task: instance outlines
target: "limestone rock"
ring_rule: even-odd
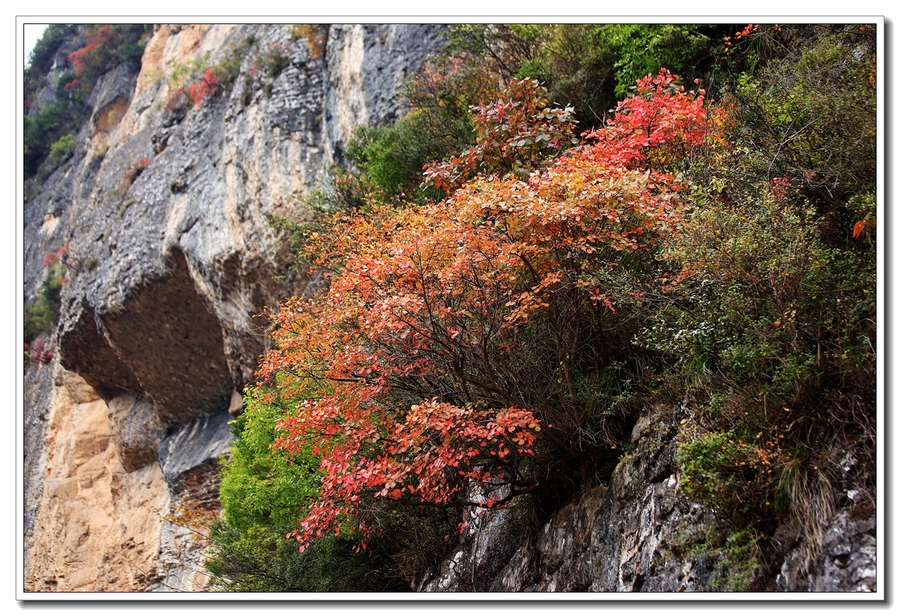
[[[635,449],[621,458],[608,483],[593,488],[556,512],[536,534],[523,533],[511,510],[478,512],[478,522],[466,529],[459,546],[433,576],[423,581],[418,590],[433,592],[468,591],[514,592],[685,592],[730,590],[729,576],[751,575],[722,550],[708,547],[707,540],[723,524],[712,510],[693,501],[679,490],[680,478],[673,459],[681,419],[690,411],[685,403],[673,409],[652,408],[639,419],[633,432]],[[827,592],[871,592],[875,590],[875,518],[871,507],[857,505],[839,512],[829,524],[821,556],[809,570],[800,548],[787,553],[772,590]]]
[[[253,381],[259,355],[267,348],[265,311],[286,297],[314,294],[323,281],[292,269],[271,220],[275,215],[303,222],[312,215],[301,198],[326,180],[326,169],[360,123],[385,124],[401,112],[395,89],[441,45],[442,27],[434,25],[317,25],[298,36],[296,26],[244,24],[163,25],[155,26],[139,68],[123,65],[100,78],[89,98],[90,115],[78,131],[72,156],[46,177],[41,186],[30,186],[24,207],[24,294],[29,300],[41,292],[44,256],[69,242],[61,322],[54,337],[62,379],[55,385],[52,366],[36,366],[26,378],[26,587],[30,590],[203,590],[202,540],[173,521],[184,507],[217,512],[217,461],[230,444],[229,412],[240,412],[234,394]],[[182,68],[221,65],[234,66],[236,77],[199,105],[174,105]],[[55,78],[34,98],[33,113],[55,100]],[[281,71],[257,71],[275,52],[284,55]],[[60,72],[77,44],[71,43],[56,55]]]
[[[168,499],[166,483],[158,465],[147,465],[134,472],[126,472],[119,462],[105,402],[95,396],[90,400],[80,402],[69,394],[69,388],[60,387],[55,390],[48,412],[44,458],[46,475],[43,481],[30,539],[26,543],[30,557],[26,559],[25,588],[32,591],[145,591],[156,575],[163,510]],[[67,380],[78,380],[71,376],[63,376]]]
[[[156,461],[159,444],[159,428],[154,407],[150,402],[141,396],[125,394],[110,400],[108,408],[109,423],[116,446],[117,455],[125,471],[131,472]]]

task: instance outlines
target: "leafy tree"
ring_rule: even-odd
[[[223,466],[220,495],[225,518],[214,523],[211,529],[212,547],[205,563],[215,588],[233,592],[312,592],[404,590],[408,588],[391,574],[391,559],[378,546],[364,554],[353,552],[353,538],[328,538],[319,542],[306,554],[298,553],[296,541],[286,537],[318,490],[317,460],[308,451],[290,457],[271,447],[278,433],[276,424],[286,411],[277,401],[266,402],[263,395],[250,389],[245,396],[245,412],[233,422],[232,430],[237,437]]]
[[[456,29],[470,47],[485,46],[469,66],[444,57],[428,78],[410,83],[413,113],[392,128],[364,130],[348,152],[361,174],[343,176],[354,204],[305,229],[302,259],[325,270],[331,286],[315,299],[285,301],[273,316],[273,348],[260,364],[266,400],[280,405],[276,433],[263,438],[290,460],[319,460],[312,492],[298,493],[299,521],[287,530],[306,556],[342,543],[385,555],[396,578],[413,579],[450,546],[455,507],[539,507],[609,475],[636,414],[645,404],[691,394],[696,416],[682,425],[677,454],[685,491],[713,505],[725,526],[705,539],[704,549],[733,556],[747,563],[722,588],[754,589],[771,564],[763,552],[777,532],[804,542],[812,555],[845,487],[873,488],[875,359],[874,39],[868,27],[750,26],[725,41],[722,58],[712,56],[716,30],[695,26],[660,28],[632,26],[476,26]],[[596,101],[629,71],[642,71],[662,56],[691,67],[695,91],[666,69],[641,78],[598,127],[573,140],[575,111],[552,104],[564,84],[601,83]],[[425,166],[425,193],[410,187],[429,148],[414,141],[418,125],[430,136],[450,126],[457,152]],[[712,104],[698,80],[714,69],[723,101]],[[490,103],[480,97],[500,73],[513,79]],[[846,451],[866,461],[848,475],[836,465]],[[551,75],[556,66],[577,66],[542,85],[520,76]],[[456,78],[467,84],[465,106],[447,96]],[[580,56],[576,33],[590,34],[589,52]]]
[[[638,85],[641,95],[622,104],[617,123],[594,135],[596,141],[521,179],[514,174],[475,178],[439,205],[401,208],[372,204],[364,211],[340,214],[327,223],[328,235],[311,234],[308,247],[314,259],[333,274],[327,294],[313,300],[288,299],[274,318],[274,348],[263,359],[259,375],[276,386],[286,402],[315,387],[318,396],[298,401],[297,411],[284,418],[274,446],[297,456],[308,446],[321,460],[322,482],[319,496],[294,534],[304,549],[317,538],[349,528],[362,533],[362,546],[377,530],[368,511],[380,500],[437,506],[474,504],[467,492],[472,481],[490,493],[483,507],[500,506],[536,489],[546,468],[531,462],[540,435],[550,451],[578,460],[587,445],[603,450],[617,441],[607,422],[617,413],[586,392],[585,381],[609,368],[620,341],[609,336],[621,318],[594,271],[617,269],[633,272],[651,256],[658,238],[676,229],[682,217],[681,182],[667,170],[703,144],[710,125],[701,97],[674,88],[674,76],[663,73]],[[544,158],[543,145],[523,144],[523,135],[553,135],[528,129],[566,116],[517,101],[518,92],[535,90],[534,83],[513,83],[507,99],[481,110],[486,138],[474,160],[485,169],[514,170],[522,150],[531,164]],[[505,116],[513,130],[490,132],[491,123],[501,125]],[[562,145],[547,139],[547,150],[560,151]]]
[[[85,119],[84,111],[87,99],[98,78],[107,71],[121,63],[139,61],[149,31],[146,25],[115,25],[89,26],[84,29],[85,45],[67,55],[72,70],[64,70],[63,66],[58,67],[59,72],[56,76],[56,101],[39,109],[31,110],[31,100],[39,88],[45,85],[50,64],[59,48],[79,30],[78,26],[52,24],[36,46],[31,65],[26,71],[25,103],[28,111],[24,124],[24,167],[26,180],[35,177],[42,163],[51,155],[51,148],[57,144],[57,156],[53,158],[54,167],[59,161],[66,135],[78,133],[78,124]]]

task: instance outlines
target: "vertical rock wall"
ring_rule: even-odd
[[[471,511],[468,525],[456,552],[418,588],[428,592],[585,592],[598,593],[643,592],[728,592],[738,590],[797,592],[872,592],[876,590],[875,514],[864,498],[854,505],[851,490],[848,504],[822,523],[826,531],[821,545],[802,544],[768,548],[766,556],[772,561],[767,568],[756,568],[743,551],[729,549],[727,527],[712,508],[697,502],[680,489],[681,480],[674,452],[690,406],[683,404],[671,409],[660,407],[646,411],[632,431],[632,452],[623,455],[608,482],[584,492],[575,502],[565,504],[535,533],[517,519],[515,511]]]
[[[56,344],[58,365],[34,366],[28,376],[26,475],[26,590],[201,590],[203,541],[190,530],[191,514],[214,515],[217,509],[217,458],[229,448],[228,410],[235,396],[252,380],[259,354],[266,348],[264,311],[286,296],[314,293],[320,282],[290,268],[271,220],[274,215],[302,222],[311,215],[302,198],[326,180],[326,170],[359,124],[388,122],[398,115],[397,87],[442,45],[440,25],[158,25],[146,46],[139,73],[122,66],[102,77],[91,95],[92,114],[77,135],[74,156],[53,172],[25,207],[25,294],[35,297],[45,274],[43,256],[69,242],[69,272]],[[236,67],[234,80],[197,105],[178,90],[188,76],[214,66]],[[79,382],[77,399],[48,376],[57,369],[60,382]],[[63,71],[67,56],[62,52],[56,62]]]
[[[117,456],[106,404],[87,383],[75,373],[58,370],[56,387],[46,420],[46,434],[42,458],[45,474],[37,504],[38,513],[33,529],[32,557],[26,560],[25,582],[28,589],[38,591],[81,592],[112,591],[145,591],[157,579],[161,532],[169,498],[166,482],[158,465],[148,464],[127,471]]]

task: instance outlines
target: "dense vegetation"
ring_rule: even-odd
[[[149,30],[147,25],[128,24],[81,26],[65,24],[50,24],[32,52],[24,77],[25,110],[24,129],[24,168],[26,180],[33,178],[48,156],[56,166],[71,154],[74,143],[74,133],[85,120],[89,96],[98,79],[111,68],[126,63],[139,64]],[[48,86],[53,88],[52,102],[35,105],[34,99]],[[82,47],[74,47],[61,59],[56,57],[67,50],[74,40],[78,40]]]
[[[712,506],[725,530],[705,539],[705,550],[731,549],[744,564],[722,588],[754,589],[773,572],[781,546],[803,544],[814,557],[827,519],[843,502],[841,460],[854,456],[850,479],[875,499],[876,217],[875,31],[871,26],[804,26],[617,25],[459,26],[453,29],[446,55],[434,58],[406,86],[410,111],[392,126],[363,128],[347,149],[330,191],[314,196],[322,214],[314,224],[293,228],[298,266],[319,268],[330,278],[329,288],[311,300],[288,299],[271,315],[273,348],[261,361],[258,384],[245,392],[246,412],[233,424],[237,440],[222,475],[223,519],[215,524],[208,568],[221,588],[231,590],[402,590],[453,548],[465,506],[513,507],[527,527],[544,521],[556,504],[607,478],[622,454],[636,417],[648,405],[688,401],[692,414],[677,448],[682,490]]]

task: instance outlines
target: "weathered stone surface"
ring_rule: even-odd
[[[144,538],[110,531],[110,524],[133,515],[148,497],[138,477],[154,476],[153,509],[158,519],[182,506],[213,506],[216,458],[229,447],[228,409],[238,413],[232,394],[253,381],[258,358],[267,345],[263,312],[288,295],[311,295],[322,283],[288,267],[287,254],[269,220],[275,215],[302,221],[311,215],[300,198],[323,182],[337,142],[344,144],[360,123],[385,123],[398,114],[395,87],[440,46],[439,27],[424,25],[321,26],[325,40],[295,35],[292,25],[157,25],[146,47],[139,73],[124,66],[101,78],[91,95],[91,116],[77,134],[74,155],[29,193],[24,208],[24,291],[27,299],[37,296],[44,277],[43,256],[69,242],[69,271],[57,344],[64,368],[80,375],[79,396],[91,389],[97,424],[72,443],[46,423],[53,394],[52,366],[34,368],[29,378],[31,390],[26,402],[26,508],[28,585],[33,590],[202,590],[204,583],[197,536],[172,522],[144,523]],[[238,77],[200,105],[172,113],[166,107],[179,86],[171,80],[177,66],[213,66],[221,61],[239,64]],[[144,573],[103,566],[107,547],[95,542],[115,536],[123,559],[133,551]],[[106,482],[105,492],[85,492],[88,481],[75,470],[102,458],[112,471],[93,477],[94,487]],[[256,70],[275,49],[286,55],[287,64],[278,74]],[[135,164],[145,168],[129,185],[124,176]],[[53,102],[53,90],[35,96],[36,106]],[[54,463],[64,452],[80,463],[64,466]],[[56,55],[62,71],[71,45]],[[156,425],[168,435],[154,447]]]
[[[45,447],[47,422],[55,390],[53,365],[38,365],[28,370],[23,380],[23,419],[22,423],[23,441],[24,532],[27,546],[33,536],[34,521],[39,511],[43,490],[43,485],[47,472],[47,458],[48,452]]]
[[[97,395],[73,398],[68,387],[56,387],[48,412],[43,461],[46,475],[42,482],[31,535],[26,538],[25,591],[145,591],[156,576],[163,512],[169,497],[165,481],[158,465],[148,465],[130,474],[120,465],[109,425],[107,405]],[[63,380],[74,378],[63,374]]]
[[[395,94],[405,78],[415,73],[429,55],[439,48],[447,26],[435,24],[338,24],[330,27],[327,46],[328,82],[325,104],[325,119],[330,150],[339,158],[356,127],[362,124],[385,124],[394,121],[402,111]]]
[[[121,359],[98,328],[93,310],[79,303],[71,310],[78,315],[70,317],[66,328],[59,333],[59,346],[61,350],[60,364],[68,371],[76,373],[99,395],[108,400],[123,393],[142,391],[141,385],[132,371]]]
[[[706,542],[722,524],[713,511],[692,500],[679,490],[679,475],[673,461],[680,422],[690,410],[682,404],[675,409],[653,408],[640,418],[633,432],[635,451],[623,456],[607,484],[595,487],[555,513],[537,534],[523,534],[509,511],[482,512],[466,530],[457,549],[433,577],[425,580],[420,590],[435,592],[487,590],[494,592],[669,592],[722,591],[732,588],[728,575],[740,575],[741,562],[731,562],[723,549],[709,547]],[[773,590],[828,592],[875,591],[875,519],[870,506],[858,505],[841,512],[829,523],[821,555],[808,572],[805,553],[798,548],[787,555]],[[766,579],[755,579],[756,586],[766,585]]]
[[[185,474],[196,468],[217,460],[219,456],[227,452],[233,438],[229,426],[230,416],[226,410],[220,413],[199,417],[163,439],[160,443],[158,458],[164,475],[167,481],[178,493],[185,484]]]
[[[806,567],[806,556],[801,549],[792,550],[787,556],[776,581],[777,589],[783,591],[828,592],[842,591],[847,592],[875,592],[877,588],[877,565],[876,518],[872,506],[866,500],[839,512],[831,522],[823,543],[821,556],[809,575],[804,575]]]
[[[108,314],[101,320],[107,337],[119,357],[123,357],[140,383],[144,394],[156,405],[159,423],[164,427],[183,424],[202,414],[228,408],[234,386],[225,359],[220,324],[204,304],[195,289],[183,254],[177,251],[171,259],[172,271],[163,278],[147,280],[142,287],[130,296],[120,312]]]
[[[159,442],[159,425],[157,420],[156,411],[151,403],[140,395],[126,394],[111,400],[108,405],[108,412],[110,427],[116,446],[117,455],[126,472],[131,472],[157,461]]]

